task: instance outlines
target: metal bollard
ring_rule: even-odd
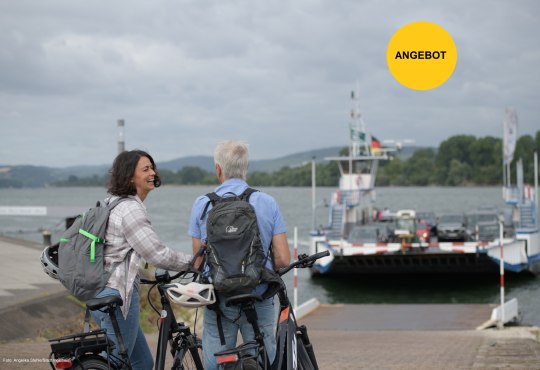
[[[51,244],[51,232],[48,230],[46,229],[42,231],[43,241],[43,245],[48,246],[52,245]]]

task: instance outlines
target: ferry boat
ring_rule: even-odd
[[[329,226],[310,232],[310,254],[326,250],[330,251],[330,255],[317,261],[312,270],[312,275],[373,274],[499,274],[502,269],[514,273],[528,272],[535,274],[540,273],[540,233],[537,217],[537,182],[534,188],[523,184],[522,165],[518,162],[517,184],[512,187],[509,180],[503,185],[503,195],[506,203],[512,206],[515,220],[515,231],[511,237],[504,238],[502,221],[500,221],[500,236],[491,241],[442,242],[429,240],[421,241],[404,231],[389,241],[374,240],[359,243],[349,238],[351,231],[374,223],[375,215],[375,183],[379,162],[389,160],[391,154],[395,149],[382,148],[374,137],[367,131],[359,110],[359,101],[354,92],[350,95],[354,103],[351,115],[349,155],[345,156],[325,158],[338,164],[340,173],[339,186],[332,194],[329,206]],[[402,218],[406,221],[407,217],[414,220],[414,210],[405,210]],[[535,155],[535,179],[538,179],[537,160]]]

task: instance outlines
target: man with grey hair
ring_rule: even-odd
[[[227,349],[235,348],[238,332],[242,333],[244,341],[254,340],[253,329],[238,306],[225,306],[224,299],[219,300],[222,317],[221,318],[225,343],[222,347],[218,327],[218,319],[215,311],[205,307],[203,327],[203,347],[205,362],[205,369],[212,370],[217,368],[214,353]],[[288,266],[291,256],[286,236],[285,224],[276,201],[268,194],[258,191],[251,194],[248,202],[254,207],[261,239],[266,256],[272,244],[272,258],[267,259],[266,268],[275,269]],[[214,152],[214,160],[216,176],[220,184],[214,191],[217,195],[222,196],[227,193],[242,194],[248,187],[246,181],[248,165],[248,145],[239,141],[226,141],[218,144]],[[275,332],[276,322],[276,314],[273,297],[259,302],[255,303],[259,326],[264,336],[265,346],[271,363],[274,359],[276,350]],[[206,224],[208,212],[203,212],[209,201],[208,197],[204,195],[197,198],[192,208],[188,233],[192,238],[193,253],[196,254],[207,237]],[[267,288],[267,284],[261,284],[255,288],[255,293],[262,295]]]

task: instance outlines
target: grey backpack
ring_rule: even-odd
[[[73,223],[61,236],[58,249],[58,275],[62,284],[78,299],[84,301],[91,299],[104,288],[111,274],[104,269],[104,248],[106,243],[105,236],[110,212],[116,205],[129,198],[119,198],[108,204],[102,201],[98,201],[95,207],[78,216]]]

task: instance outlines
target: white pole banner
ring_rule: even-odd
[[[517,139],[517,135],[518,127],[517,129],[518,122],[516,110],[507,108],[504,123],[503,151],[504,164],[508,164],[512,161],[514,152],[516,145]]]

